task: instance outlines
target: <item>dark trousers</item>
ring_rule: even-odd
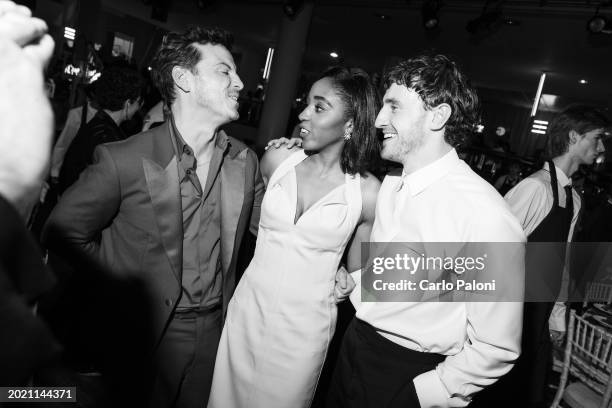
[[[222,328],[222,312],[220,307],[215,310],[196,315],[175,315],[171,321],[157,352],[155,377],[153,393],[150,406],[154,408],[201,408],[206,406],[210,391],[214,369],[215,359]]]
[[[420,374],[432,370],[445,359],[443,355],[413,351],[388,340],[376,332],[372,326],[358,319],[354,318],[346,331],[330,386],[327,403],[327,408],[338,407],[363,408],[369,407],[384,408],[382,407],[420,408],[415,388],[412,380]]]

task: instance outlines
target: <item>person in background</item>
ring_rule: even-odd
[[[521,180],[521,166],[517,163],[511,163],[507,168],[507,172],[502,174],[497,179],[494,184],[495,189],[503,196]]]
[[[70,109],[66,118],[65,125],[56,142],[52,152],[51,161],[50,175],[52,183],[56,183],[59,177],[61,168],[67,151],[78,132],[80,128],[91,120],[97,112],[97,109],[92,105],[89,94],[84,100],[82,105]]]
[[[83,170],[91,163],[94,150],[100,144],[124,140],[126,136],[119,126],[125,121],[131,119],[141,106],[142,102],[141,96],[143,81],[138,72],[134,69],[127,67],[108,67],[100,77],[92,86],[92,90],[98,109],[93,118],[80,129],[66,152],[57,185],[59,194],[61,194],[76,181]]]
[[[524,179],[506,194],[505,199],[522,226],[530,242],[563,243],[572,241],[582,204],[580,196],[572,186],[571,176],[583,165],[589,166],[594,163],[598,155],[604,152],[603,137],[610,124],[609,119],[596,109],[588,106],[573,106],[562,111],[553,118],[550,125],[545,153],[548,158],[542,169]],[[526,278],[526,298],[522,340],[522,354],[513,371],[486,395],[489,399],[483,406],[521,406],[537,408],[547,406],[546,392],[548,373],[552,364],[552,341],[562,342],[565,331],[565,303],[555,303],[556,298],[567,290],[563,288],[564,275],[570,274],[566,267],[565,244],[561,244],[549,253],[544,252],[548,247],[528,247],[526,257],[527,274]],[[529,298],[529,292],[541,297],[543,287],[540,282],[551,288],[547,301]],[[519,395],[509,390],[521,389],[527,391]],[[537,264],[537,270],[532,267],[532,258]]]
[[[168,110],[163,101],[160,101],[151,108],[144,117],[142,129],[143,132],[151,128],[155,128],[165,122],[169,114]]]

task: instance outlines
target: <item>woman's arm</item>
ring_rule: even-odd
[[[374,223],[377,195],[380,188],[380,183],[373,175],[369,174],[362,178],[362,209],[361,218],[353,235],[349,244],[347,259],[347,265],[348,271],[344,267],[340,267],[337,272],[335,277],[336,283],[334,291],[336,302],[340,302],[347,298],[356,286],[355,280],[347,271],[358,273],[361,267],[361,243],[369,241],[372,228]]]
[[[362,210],[361,219],[349,244],[349,250],[347,258],[347,269],[352,272],[361,268],[361,243],[370,241],[370,236],[374,221],[377,196],[381,184],[373,175],[369,174],[367,177],[362,178]]]
[[[263,156],[260,162],[260,169],[264,182],[267,188],[269,179],[280,164],[288,157],[300,148],[290,148],[284,147],[287,145],[281,145],[280,147],[268,149]]]

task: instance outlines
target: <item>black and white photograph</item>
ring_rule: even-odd
[[[612,0],[0,0],[0,407],[119,408],[612,408]]]

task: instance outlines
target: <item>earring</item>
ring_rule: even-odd
[[[344,140],[347,141],[351,139],[351,133],[352,133],[349,129],[345,130],[344,135]]]

